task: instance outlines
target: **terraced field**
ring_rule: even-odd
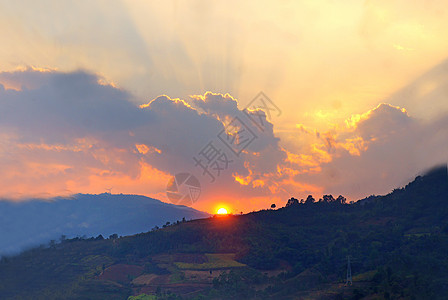
[[[202,263],[193,263],[179,262],[175,262],[175,264],[179,269],[186,270],[217,270],[228,269],[232,268],[245,267],[246,265],[238,262],[234,260],[235,254],[229,253],[221,254],[205,254],[207,261]]]

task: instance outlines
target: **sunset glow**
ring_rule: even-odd
[[[217,214],[222,215],[227,215],[228,213],[227,209],[223,208],[219,208],[217,212]]]
[[[408,181],[420,171],[446,161],[446,120],[448,109],[445,93],[448,45],[448,11],[443,4],[399,1],[350,1],[343,3],[320,0],[284,2],[260,1],[243,4],[234,0],[224,3],[190,5],[188,1],[122,1],[105,6],[98,2],[55,5],[45,9],[31,1],[24,9],[19,2],[0,6],[0,39],[8,42],[0,50],[0,174],[0,196],[18,201],[32,197],[45,198],[80,193],[103,193],[107,187],[114,193],[141,194],[171,203],[181,199],[183,204],[213,214],[219,201],[224,198],[232,212],[247,212],[282,205],[290,197],[305,198],[309,195],[342,194],[350,200],[357,200],[371,194],[383,194]],[[178,173],[189,173],[200,183],[195,187],[179,181],[178,200],[168,199],[166,185]],[[234,118],[248,136],[239,137],[226,131]],[[224,143],[233,140],[242,144],[241,149],[233,149]],[[264,99],[256,99],[262,90]]]
[[[57,1],[0,1],[0,276],[0,298],[45,299],[211,299],[355,299],[442,299],[447,292],[448,189],[448,0],[301,0],[285,1],[263,0],[179,0]]]

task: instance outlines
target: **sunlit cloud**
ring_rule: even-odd
[[[9,73],[3,72],[0,77],[27,83],[29,88],[16,91],[2,89],[0,96],[1,119],[0,129],[4,136],[0,153],[0,159],[3,166],[2,182],[8,185],[2,189],[2,196],[7,197],[14,193],[20,198],[35,197],[39,195],[56,196],[62,191],[98,193],[111,189],[117,193],[140,193],[151,196],[162,196],[161,200],[168,201],[163,193],[171,176],[180,172],[190,172],[200,179],[203,187],[201,201],[194,205],[206,208],[208,202],[217,197],[226,198],[229,203],[238,197],[252,198],[269,197],[272,192],[281,193],[287,198],[285,190],[278,187],[278,182],[294,173],[292,166],[289,173],[284,167],[287,156],[286,151],[279,146],[280,139],[275,136],[272,123],[264,119],[264,131],[258,129],[238,106],[238,102],[233,96],[207,92],[203,95],[194,95],[190,97],[191,105],[184,100],[160,96],[142,105],[133,104],[131,94],[114,86],[100,83],[97,76],[80,71],[68,73],[27,69]],[[219,151],[226,152],[229,157],[229,167],[216,174],[216,182],[210,183],[209,179],[193,161],[193,157],[199,155],[201,148],[211,141],[222,143],[217,137],[236,116],[245,119],[246,128],[255,134],[254,142],[235,156],[221,144]],[[240,202],[239,209],[246,210],[252,208],[248,203]],[[266,118],[263,113],[256,116]],[[241,136],[236,141],[241,143]],[[257,113],[253,110],[249,115]]]
[[[446,115],[428,122],[416,119],[404,108],[389,104],[383,103],[364,113],[351,116],[342,125],[323,133],[319,132],[314,139],[307,131],[300,130],[300,134],[308,136],[309,145],[306,151],[307,156],[310,166],[317,165],[320,172],[310,173],[300,173],[295,176],[295,181],[312,183],[322,187],[325,193],[342,193],[353,200],[372,194],[386,193],[412,179],[416,174],[437,164],[445,164],[447,160],[444,149],[448,149],[448,140],[442,136],[447,135],[448,121]],[[299,155],[290,155],[290,160],[297,162]]]
[[[0,161],[3,171],[0,175],[3,196],[22,198],[34,195],[68,194],[72,192],[101,192],[111,188],[113,192],[146,194],[166,201],[165,188],[171,176],[179,172],[190,172],[201,180],[202,197],[194,206],[214,212],[214,202],[226,202],[232,210],[250,210],[268,207],[273,201],[280,205],[290,196],[298,198],[307,193],[343,193],[352,201],[369,193],[381,193],[403,183],[421,170],[446,160],[446,117],[448,110],[447,93],[448,13],[443,2],[367,1],[329,2],[325,0],[284,2],[261,1],[253,2],[230,1],[210,4],[200,0],[155,2],[138,0],[103,3],[78,2],[66,4],[4,2],[0,6],[0,70]],[[258,111],[250,111],[248,115],[265,121],[264,132],[245,119],[256,137],[238,156],[229,156],[232,162],[213,183],[194,160],[205,146],[212,142],[228,151],[217,136],[237,117],[245,118],[241,111],[261,89],[282,109],[282,115],[272,119]]]

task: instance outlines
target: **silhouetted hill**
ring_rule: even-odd
[[[316,203],[301,203],[290,200],[291,205],[277,210],[266,210],[239,216],[215,217],[176,224],[150,232],[116,239],[98,240],[69,240],[43,248],[33,249],[18,256],[2,260],[0,264],[0,298],[47,299],[124,299],[128,296],[141,294],[154,295],[146,299],[363,299],[444,299],[448,292],[448,217],[448,182],[447,167],[441,167],[417,178],[411,183],[385,196],[375,197],[367,202],[346,204],[331,197]],[[353,285],[345,286],[348,255],[351,259]]]
[[[68,198],[59,197],[46,200],[32,200],[17,202],[13,202],[5,200],[0,201],[0,255],[15,253],[25,248],[34,247],[42,243],[46,244],[51,240],[58,240],[63,234],[68,238],[85,236],[89,237],[101,235],[107,237],[112,234],[128,235],[147,231],[155,226],[161,226],[167,222],[185,219],[194,219],[208,217],[209,215],[188,207],[169,204],[143,196],[135,195],[119,195],[105,193],[97,195],[78,194]]]

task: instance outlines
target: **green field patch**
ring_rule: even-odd
[[[109,265],[113,264],[114,260],[111,258],[107,256],[101,255],[90,255],[81,259],[81,263],[85,265],[94,266],[100,266],[105,265],[109,266]]]
[[[177,267],[181,269],[198,270],[206,270],[223,269],[232,268],[245,267],[246,265],[238,262],[234,260],[235,254],[231,253],[223,253],[219,254],[204,254],[207,258],[207,262],[201,263],[196,263],[174,262]]]

